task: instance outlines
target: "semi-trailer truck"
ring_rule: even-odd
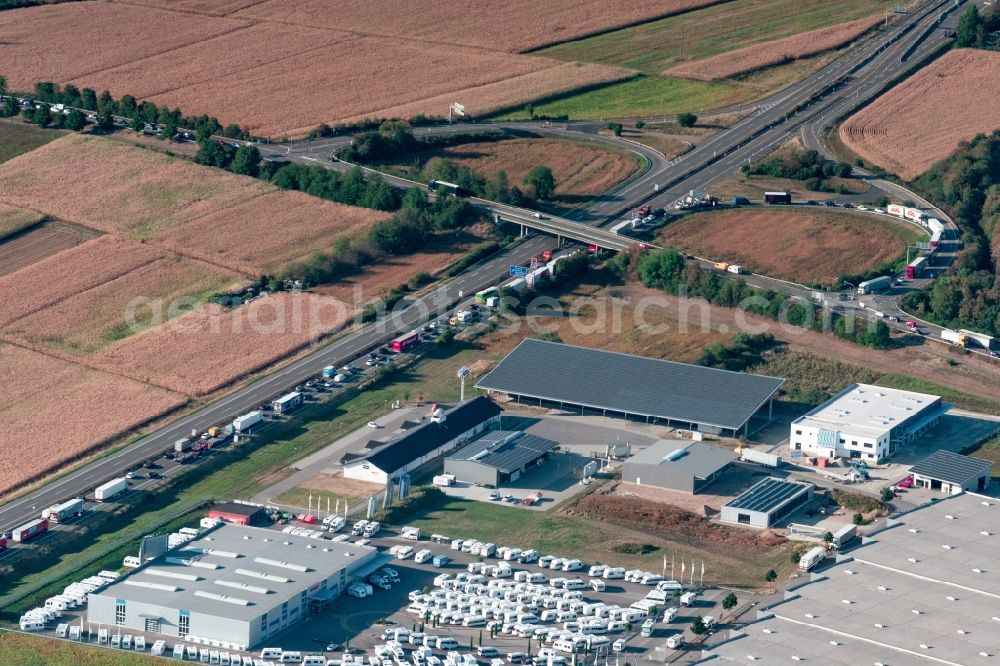
[[[191,449],[191,438],[183,438],[178,440],[174,444],[174,451],[177,453],[182,453]]]
[[[859,283],[857,287],[857,294],[862,295],[876,293],[890,288],[892,284],[892,278],[889,276],[883,276]]]
[[[94,492],[96,501],[108,501],[123,492],[129,487],[125,478],[118,478],[110,481],[97,487]]]
[[[799,569],[802,571],[808,571],[825,558],[826,552],[825,547],[817,546],[805,553],[799,560]]]
[[[949,329],[943,329],[941,332],[941,338],[946,342],[964,348],[967,346],[967,337],[963,334],[957,331]]]
[[[49,522],[45,519],[37,519],[18,527],[12,530],[12,539],[17,542],[26,542],[47,531]]]
[[[42,518],[58,523],[83,513],[84,507],[84,500],[78,498],[44,509],[41,515]]]
[[[252,427],[263,421],[263,415],[261,411],[256,410],[237,417],[233,422],[234,429],[238,432],[244,432],[248,430]]]

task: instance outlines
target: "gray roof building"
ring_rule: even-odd
[[[475,386],[486,391],[506,394],[519,401],[566,408],[571,407],[600,414],[658,420],[696,430],[735,433],[746,426],[749,420],[768,403],[784,379],[736,372],[526,338]]]
[[[981,491],[985,489],[989,481],[992,462],[990,460],[963,455],[946,450],[939,450],[912,466],[911,472],[914,476],[914,485],[941,491],[946,494],[956,494],[965,491]]]
[[[558,446],[557,442],[522,432],[500,431],[492,431],[484,435],[467,446],[445,458],[444,469],[445,473],[454,474],[458,480],[479,485],[496,487],[508,482],[514,481],[531,465],[537,463]]]
[[[350,573],[376,556],[376,549],[321,539],[312,539],[260,528],[226,524],[202,533],[199,537],[127,573],[102,591],[90,594],[87,613],[89,622],[175,636],[218,642],[231,649],[246,649],[307,616],[311,600],[329,598],[345,591]]]
[[[733,451],[700,442],[677,440],[660,440],[624,461],[622,476],[623,481],[644,485],[649,485],[691,493],[699,492],[715,479],[720,472],[738,457]]]
[[[701,663],[763,665],[796,663],[853,666],[885,664],[968,666],[993,663],[1000,652],[1000,632],[996,631],[1000,593],[1000,572],[995,565],[997,535],[1000,531],[1000,504],[995,498],[965,493],[927,505],[887,522],[887,527],[863,538],[863,545],[840,557],[835,565],[786,590],[783,600],[757,609],[757,621],[730,632],[730,639],[703,651]]]
[[[811,500],[814,494],[814,484],[772,477],[768,477],[758,482],[742,493],[722,506],[720,520],[727,522],[762,528],[771,528],[780,520]]]

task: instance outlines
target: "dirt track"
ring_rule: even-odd
[[[950,366],[947,361],[955,357],[944,348],[937,349],[936,345],[906,346],[886,351],[879,351],[855,344],[831,335],[804,330],[733,309],[710,306],[702,300],[681,299],[663,292],[636,286],[630,286],[615,292],[636,302],[648,297],[651,304],[647,309],[652,312],[664,312],[675,317],[681,308],[696,315],[699,319],[690,325],[700,325],[703,311],[708,313],[708,320],[713,329],[725,326],[727,332],[769,332],[788,344],[789,348],[810,353],[820,357],[845,362],[888,373],[901,373],[954,389],[993,399],[1000,399],[1000,368],[989,361],[973,357],[964,357],[957,366]]]
[[[61,251],[76,246],[101,234],[73,225],[60,222],[46,222],[0,244],[0,276],[7,275],[44,258]]]

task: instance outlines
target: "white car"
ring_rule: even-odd
[[[378,425],[375,421],[371,421],[367,423],[367,427],[374,429],[376,429],[380,428],[379,423]]]

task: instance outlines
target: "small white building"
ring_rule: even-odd
[[[438,410],[431,414],[424,423],[403,431],[403,433],[385,442],[370,441],[367,448],[371,451],[362,454],[348,453],[341,461],[344,466],[344,477],[385,485],[391,479],[400,477],[432,460],[456,449],[485,432],[499,427],[501,409],[488,398],[480,396],[464,402],[450,409]]]
[[[964,491],[981,492],[987,488],[990,479],[991,461],[986,459],[972,457],[945,450],[938,450],[912,467],[911,472],[914,478],[914,486],[938,491],[947,495],[959,494]]]
[[[864,384],[854,384],[806,414],[793,421],[790,428],[789,450],[792,458],[804,456],[814,457],[860,459],[877,462],[889,458],[899,447],[908,443],[937,423],[943,411],[940,396]]]

